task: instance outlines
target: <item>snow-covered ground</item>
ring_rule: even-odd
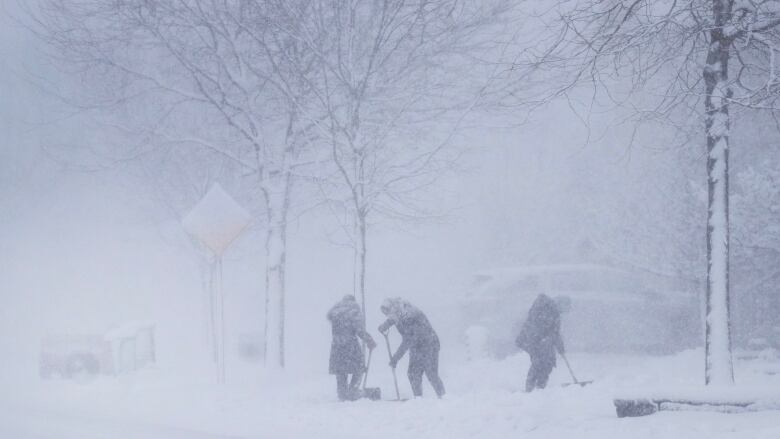
[[[241,383],[233,382],[222,388],[209,384],[209,380],[170,376],[157,369],[130,376],[99,379],[89,383],[45,381],[4,393],[0,405],[0,436],[11,438],[82,438],[191,438],[195,439],[240,438],[485,438],[768,438],[780,438],[780,410],[733,414],[693,411],[660,413],[642,418],[617,419],[612,401],[615,395],[638,388],[693,388],[701,383],[702,351],[691,351],[668,357],[571,354],[570,360],[580,379],[596,381],[587,387],[560,386],[570,380],[562,361],[554,372],[548,389],[528,394],[521,391],[528,360],[522,353],[500,361],[483,361],[441,365],[448,393],[443,400],[437,400],[427,386],[425,398],[403,402],[365,400],[345,403],[335,401],[334,379],[327,375],[287,373],[261,376],[259,372],[248,369],[233,373],[243,376]],[[741,388],[780,393],[780,368],[776,359],[737,360],[736,378]],[[369,386],[381,386],[384,398],[394,398],[393,379],[386,365],[376,363],[369,377]],[[402,368],[398,373],[403,398],[411,394]]]

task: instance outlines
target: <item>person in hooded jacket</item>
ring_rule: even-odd
[[[372,337],[365,330],[365,319],[360,307],[353,295],[347,295],[333,306],[327,314],[327,318],[330,322],[332,327],[332,339],[329,363],[329,373],[336,376],[337,384],[337,393],[339,400],[354,400],[360,397],[359,385],[366,368],[363,349],[359,341],[364,341],[369,349],[373,349],[376,345]]]
[[[531,365],[528,372],[525,387],[527,392],[546,387],[549,377],[556,364],[556,350],[559,354],[564,355],[564,346],[561,334],[561,312],[568,308],[568,298],[560,297],[560,305],[546,294],[540,294],[533,303],[529,311],[528,315],[516,340],[516,345],[528,353],[531,361]]]
[[[383,302],[380,309],[387,319],[378,329],[385,336],[390,327],[395,326],[402,337],[402,341],[396,352],[390,359],[390,366],[395,369],[397,364],[407,351],[409,352],[408,377],[415,397],[422,397],[422,376],[425,375],[440,399],[445,393],[444,384],[439,376],[438,368],[440,345],[439,338],[424,313],[420,310],[401,298],[389,298]]]

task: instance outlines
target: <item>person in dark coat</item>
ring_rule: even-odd
[[[378,329],[384,336],[391,326],[395,326],[402,337],[402,341],[395,354],[391,357],[390,366],[395,369],[396,365],[406,352],[409,351],[409,362],[407,374],[415,397],[422,397],[422,377],[424,373],[440,399],[445,393],[444,384],[439,376],[438,369],[440,343],[437,335],[424,313],[403,299],[397,298],[390,298],[385,300],[381,306],[381,310],[387,319]]]
[[[564,346],[561,334],[561,312],[568,308],[568,298],[560,298],[561,306],[556,301],[544,294],[540,294],[535,300],[530,309],[528,315],[516,340],[516,345],[529,354],[531,362],[526,381],[526,391],[530,392],[537,388],[541,389],[545,388],[550,374],[556,365],[556,351],[562,355],[564,354]]]
[[[369,349],[373,349],[376,345],[372,337],[365,330],[365,321],[361,309],[353,295],[347,295],[330,309],[327,315],[332,327],[332,340],[329,363],[329,373],[337,376],[337,393],[339,400],[353,400],[359,398],[359,384],[366,367],[363,350],[359,339],[366,343]]]

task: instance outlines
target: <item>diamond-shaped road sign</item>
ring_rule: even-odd
[[[215,183],[206,194],[187,215],[183,218],[182,223],[186,231],[196,237],[219,257],[241,233],[251,220],[251,215],[228,194],[222,188],[219,184]]]

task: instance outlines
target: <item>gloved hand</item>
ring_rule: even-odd
[[[395,369],[400,359],[396,356],[393,356],[390,361],[389,364],[391,368]]]
[[[389,329],[393,324],[393,322],[392,321],[388,319],[378,327],[378,331],[382,334],[385,335]]]
[[[368,337],[366,341],[366,344],[369,350],[373,350],[377,345],[377,343],[370,337]]]

